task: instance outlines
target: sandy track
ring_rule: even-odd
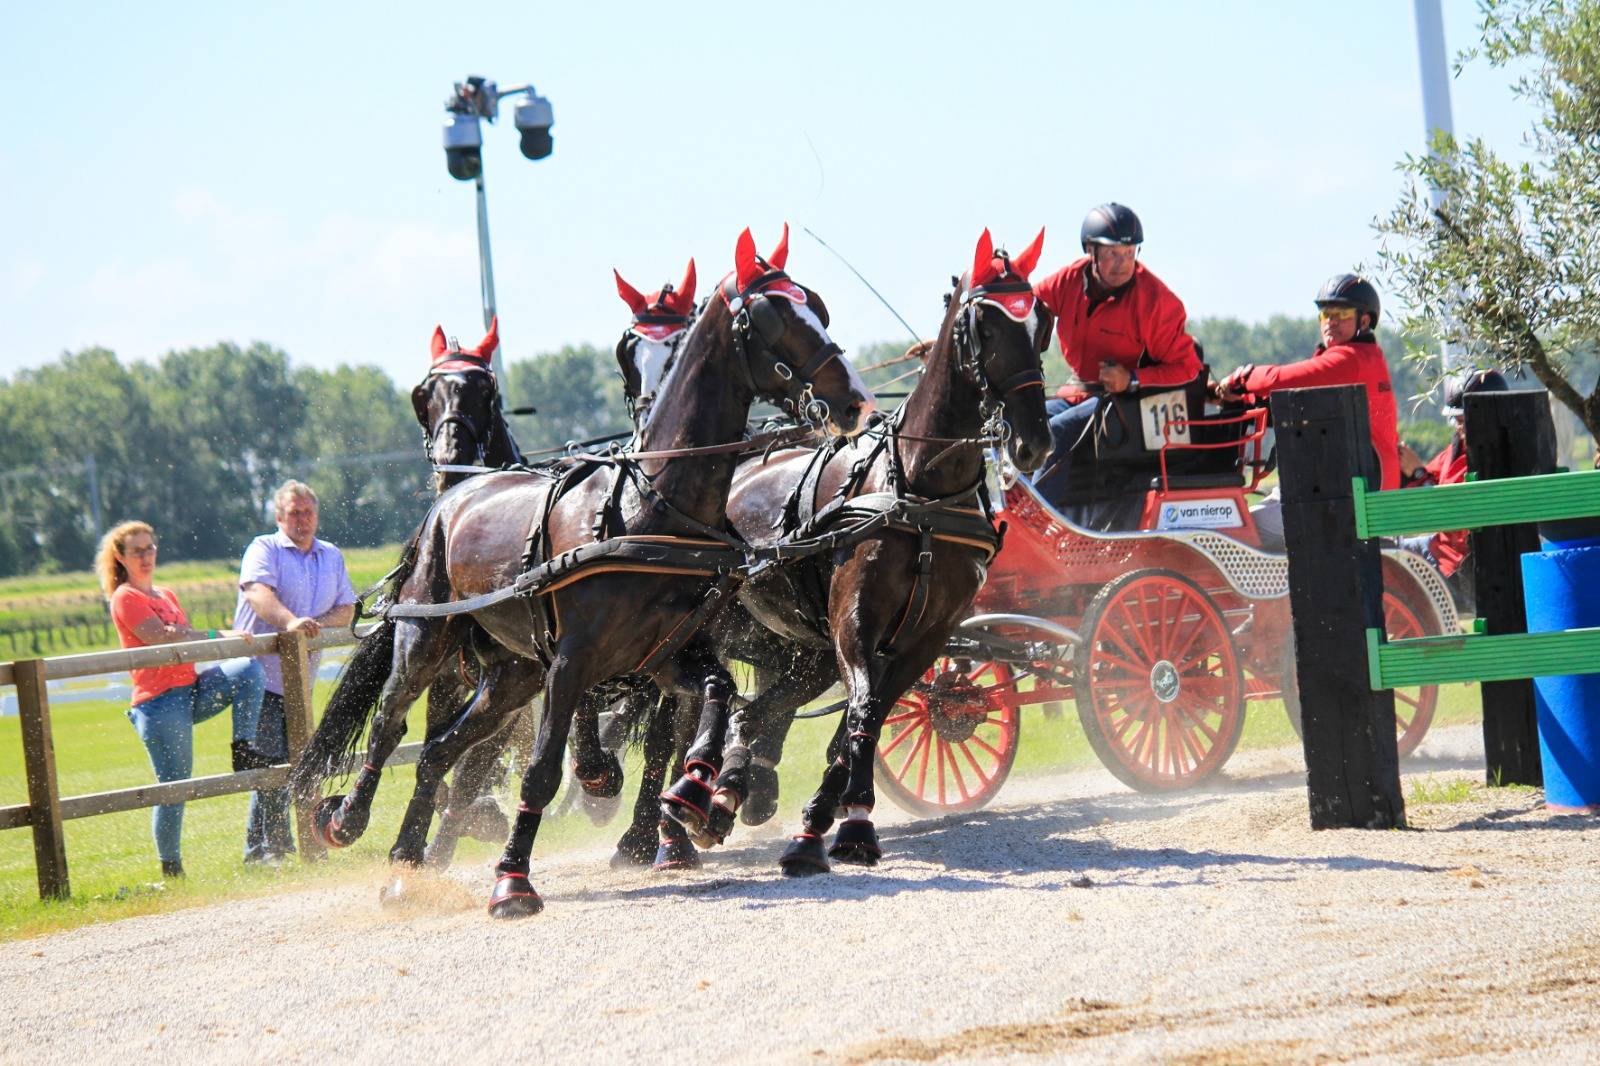
[[[703,1060],[814,1062],[1142,1059],[1183,1063],[1478,1058],[1533,1052],[1550,1061],[1600,1058],[1600,833],[1592,820],[1548,815],[1531,792],[1478,793],[1469,802],[1411,810],[1415,832],[1310,832],[1292,751],[1237,757],[1221,790],[1159,799],[1133,796],[1100,772],[1014,783],[1000,807],[963,819],[883,825],[887,858],[879,868],[793,882],[776,875],[776,838],[746,836],[694,874],[669,878],[609,871],[603,852],[567,856],[535,866],[547,912],[517,925],[492,924],[482,913],[485,871],[465,868],[430,885],[428,903],[401,914],[378,909],[374,884],[302,892],[120,922],[0,947],[0,1059],[10,1062],[121,1062],[166,1058],[217,1060],[614,1062],[671,1054]],[[1478,777],[1474,728],[1430,738],[1421,768]]]

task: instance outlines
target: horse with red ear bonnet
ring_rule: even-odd
[[[441,495],[411,540],[388,584],[383,622],[359,644],[290,780],[299,795],[311,795],[367,741],[365,758],[349,795],[325,797],[314,810],[315,833],[329,845],[348,846],[365,831],[384,765],[403,737],[408,706],[442,669],[464,651],[477,659],[481,682],[472,700],[444,730],[428,737],[416,768],[416,788],[390,856],[395,863],[421,863],[440,778],[465,751],[497,736],[542,686],[544,714],[490,902],[491,915],[510,919],[536,914],[543,906],[529,879],[530,854],[545,808],[559,788],[565,744],[578,705],[619,678],[647,677],[664,691],[704,699],[708,711],[724,716],[736,687],[700,629],[707,608],[726,594],[744,557],[744,547],[725,535],[727,494],[751,405],[758,397],[788,406],[842,435],[858,431],[874,402],[816,317],[780,287],[800,289],[768,261],[760,274],[705,309],[684,341],[676,369],[660,389],[654,414],[637,435],[639,452],[577,458],[550,471],[511,470],[470,478]],[[754,248],[747,229],[736,249]]]
[[[424,435],[424,450],[430,464],[436,467],[478,466],[489,470],[522,462],[522,456],[503,414],[491,357],[498,346],[498,318],[492,320],[488,331],[476,347],[466,348],[437,325],[430,342],[430,367],[427,375],[411,391],[413,410]],[[462,470],[435,470],[436,488],[441,492],[471,475]]]
[[[1000,543],[985,483],[985,448],[1005,446],[1020,467],[1035,468],[1050,451],[1040,358],[1051,334],[1052,318],[1032,292],[1029,277],[1041,254],[1043,232],[1017,257],[996,249],[987,229],[977,242],[971,265],[947,297],[943,322],[912,393],[892,418],[845,447],[781,453],[765,463],[748,463],[736,472],[727,511],[734,528],[757,544],[788,535],[816,536],[877,514],[887,522],[825,554],[805,557],[754,574],[739,591],[740,604],[793,647],[829,643],[850,699],[832,743],[822,785],[805,809],[803,829],[780,860],[786,874],[827,871],[828,859],[871,866],[881,853],[872,823],[874,750],[889,707],[930,668],[967,610]],[[733,735],[721,777],[694,763],[663,797],[663,813],[683,823],[698,844],[718,843],[730,828],[758,767],[772,774],[792,713],[835,679],[814,662],[802,666],[808,677],[789,677],[734,714]],[[831,850],[821,844],[838,808],[848,813]]]
[[[625,280],[617,270],[613,271],[618,293],[632,313],[632,320],[616,346],[616,358],[623,377],[630,415],[637,423],[642,422],[672,364],[677,348],[688,330],[695,307],[694,300],[697,281],[694,261],[691,257],[680,284],[673,286],[670,282],[646,297]]]

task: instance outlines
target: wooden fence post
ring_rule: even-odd
[[[283,632],[277,638],[282,680],[289,762],[293,766],[304,751],[315,728],[312,677],[306,636],[299,632]],[[299,852],[303,863],[323,858],[324,852],[311,831],[314,800],[293,797]]]
[[[36,659],[15,662],[13,667],[18,699],[39,893],[42,900],[69,897],[70,891],[61,808],[51,727],[44,661]]]
[[[1468,466],[1481,480],[1554,473],[1556,452],[1554,428],[1546,391],[1476,392],[1465,396]],[[1491,681],[1481,684],[1482,722],[1485,750],[1486,780],[1491,785],[1543,785],[1543,778],[1532,680]],[[1489,527],[1471,532],[1471,555],[1474,565],[1476,611],[1488,635],[1527,632],[1520,555],[1541,550],[1536,524]]]
[[[1392,690],[1372,690],[1367,670],[1366,629],[1384,630],[1381,559],[1377,541],[1357,539],[1352,478],[1376,473],[1363,386],[1339,386],[1274,392],[1271,405],[1277,440],[1298,684],[1312,828],[1391,828],[1406,825],[1400,782]]]

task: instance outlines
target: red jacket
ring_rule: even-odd
[[[1319,347],[1312,357],[1291,364],[1259,366],[1232,383],[1239,391],[1261,397],[1279,389],[1358,384],[1365,385],[1371,439],[1381,470],[1381,490],[1399,489],[1401,480],[1398,449],[1397,407],[1387,364],[1381,348],[1374,340],[1356,340],[1329,348]]]
[[[1421,485],[1445,485],[1462,483],[1466,480],[1467,468],[1466,450],[1458,434],[1446,448],[1442,450],[1426,464],[1420,477],[1415,483]],[[1436,532],[1429,541],[1429,547],[1443,577],[1449,577],[1457,570],[1468,552],[1468,537],[1467,530]]]
[[[1201,370],[1193,339],[1185,332],[1186,314],[1183,304],[1159,278],[1137,262],[1133,280],[1121,290],[1090,307],[1089,284],[1090,258],[1085,256],[1034,284],[1036,295],[1056,315],[1056,329],[1065,360],[1082,382],[1098,382],[1101,363],[1114,362],[1137,374],[1141,388],[1178,386],[1193,380]],[[1070,384],[1057,391],[1065,399],[1082,394]]]

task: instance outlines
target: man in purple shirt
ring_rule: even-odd
[[[314,638],[324,626],[347,626],[353,618],[356,596],[339,549],[315,537],[318,520],[318,500],[308,485],[291,479],[274,492],[274,510],[278,533],[259,536],[246,548],[241,566],[234,628],[254,633],[303,632]],[[275,865],[294,850],[288,789],[258,790],[252,798],[246,835],[245,862]],[[276,763],[286,761],[288,752],[280,665],[277,655],[260,657],[267,679],[256,739],[256,747]],[[320,653],[311,654],[311,672],[314,680]]]

